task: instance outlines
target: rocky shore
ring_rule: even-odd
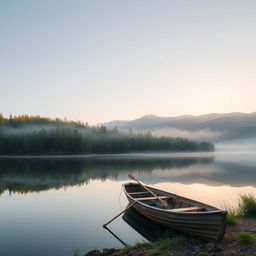
[[[101,251],[95,250],[88,252],[83,256],[142,256],[146,255],[173,256],[256,256],[256,217],[245,217],[237,220],[236,225],[227,225],[226,233],[222,241],[217,244],[210,242],[199,240],[193,237],[179,238],[174,241],[169,240],[169,242],[145,243],[140,243],[133,246],[128,246],[120,249],[110,248],[106,248]]]

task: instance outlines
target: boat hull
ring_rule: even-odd
[[[225,232],[226,224],[226,211],[218,210],[214,211],[196,212],[171,212],[171,211],[150,206],[131,197],[125,189],[127,198],[130,204],[136,202],[133,207],[137,211],[146,217],[155,222],[166,227],[190,234],[206,240],[218,242],[223,238]]]

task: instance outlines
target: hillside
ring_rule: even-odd
[[[240,113],[234,112],[236,113],[220,114],[213,113],[209,114],[196,116],[186,115],[175,117],[160,117],[153,115],[147,115],[135,120],[127,121],[114,121],[103,124],[107,127],[116,127],[121,130],[147,131],[151,131],[153,135],[161,136],[162,135],[187,137],[195,139],[204,139],[216,142],[234,140],[238,140],[251,139],[256,137],[256,112],[249,114]]]

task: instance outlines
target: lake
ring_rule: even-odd
[[[225,203],[235,204],[240,193],[252,193],[256,196],[256,152],[242,153],[217,153],[159,154],[131,154],[121,155],[58,157],[0,157],[0,225],[1,229],[0,238],[0,255],[11,256],[15,255],[38,256],[52,255],[57,256],[69,256],[77,249],[81,254],[89,250],[110,247],[121,247],[122,245],[117,239],[101,226],[126,207],[127,201],[121,189],[122,184],[131,180],[126,176],[130,173],[148,185],[191,198],[219,207],[223,207]],[[133,244],[139,241],[147,241],[147,236],[139,233],[120,216],[108,227],[127,244]]]

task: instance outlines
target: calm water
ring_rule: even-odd
[[[49,158],[0,158],[0,255],[12,255],[41,256],[49,255],[60,256],[71,255],[76,249],[82,253],[95,248],[116,247],[123,245],[107,231],[102,228],[102,224],[106,222],[123,209],[128,202],[121,190],[121,186],[124,182],[128,182],[127,174],[131,173],[147,184],[220,207],[224,205],[224,202],[235,203],[239,193],[256,193],[256,153],[216,153],[214,154],[149,154],[99,157]],[[121,217],[109,225],[110,229],[122,239],[125,243],[132,244],[138,241],[146,240],[145,225],[138,226],[144,221],[140,220],[133,226],[139,229],[144,237],[127,224],[129,217],[125,222]],[[132,221],[139,217],[131,217]]]

